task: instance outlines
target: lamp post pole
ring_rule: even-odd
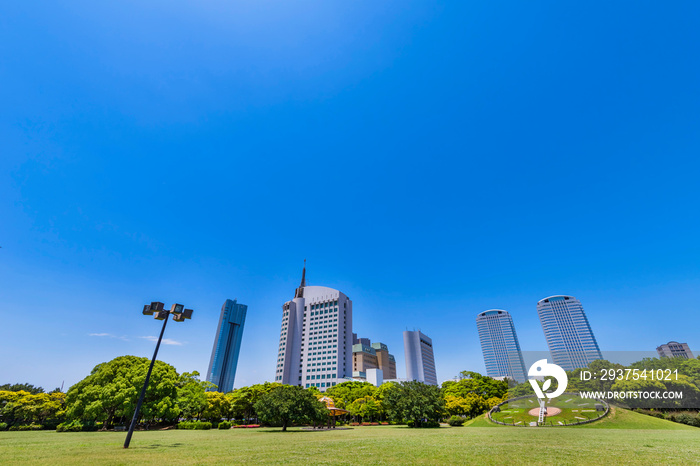
[[[133,432],[137,423],[140,411],[145,396],[152,371],[162,339],[170,314],[175,314],[173,319],[177,322],[182,322],[186,319],[190,319],[193,311],[189,309],[183,310],[184,306],[180,304],[173,304],[170,311],[163,310],[163,303],[158,302],[154,302],[149,305],[145,305],[143,311],[143,315],[153,315],[155,312],[155,318],[159,320],[163,320],[163,324],[156,346],[137,404],[124,444],[124,448],[128,448],[130,443]]]

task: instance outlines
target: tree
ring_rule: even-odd
[[[465,398],[468,393],[474,393],[486,399],[494,397],[501,398],[508,392],[508,380],[496,380],[490,377],[484,376],[476,372],[462,371],[460,374],[460,380],[456,382],[454,381],[447,381],[442,384],[443,393],[446,395],[452,395]]]
[[[360,398],[352,402],[348,407],[348,411],[354,416],[359,416],[364,420],[372,420],[380,411],[380,404],[371,396],[365,396],[367,397]]]
[[[68,419],[79,419],[104,421],[107,429],[116,420],[126,420],[133,416],[139,394],[144,382],[149,363],[149,359],[132,356],[122,356],[105,363],[98,364],[87,377],[71,387],[66,394],[67,411],[66,415]],[[180,411],[176,403],[179,378],[175,368],[161,361],[156,361],[140,413],[143,419],[151,420],[160,419],[176,419]]]
[[[351,381],[338,384],[326,390],[325,395],[333,399],[337,407],[343,409],[347,408],[354,401],[367,396],[373,396],[377,388],[369,382]]]
[[[205,381],[200,381],[199,376],[199,372],[195,371],[191,373],[186,372],[181,375],[177,384],[177,399],[178,405],[181,411],[180,416],[189,419],[198,416],[207,406],[207,398],[205,394],[206,390],[212,388],[216,387],[213,383]]]
[[[501,401],[500,399],[494,398],[488,401],[479,395],[472,393],[467,393],[464,397],[452,395],[445,395],[446,411],[452,415],[462,415],[470,418],[475,417],[487,411],[491,407],[489,401],[496,400]]]
[[[41,387],[36,387],[31,384],[25,383],[18,383],[14,384],[8,384],[0,385],[0,391],[11,391],[16,392],[23,391],[27,392],[31,394],[35,394],[44,393],[44,389]]]
[[[444,411],[444,400],[439,387],[415,381],[398,383],[385,394],[385,408],[389,416],[396,420],[412,420],[415,426],[419,427],[423,424],[425,420],[430,421],[438,422],[442,416]]]
[[[256,416],[255,405],[264,394],[277,387],[282,384],[265,382],[264,384],[257,384],[232,391],[227,394],[231,404],[231,417],[238,418],[242,418],[248,420]]]
[[[231,409],[230,400],[224,393],[213,391],[205,392],[206,403],[204,409],[201,413],[201,417],[217,423],[224,417],[228,418]]]
[[[49,419],[56,419],[63,413],[64,407],[64,403],[66,395],[62,393],[38,393],[34,394],[24,391],[0,391],[0,416],[5,422],[22,424],[33,423],[43,424]]]
[[[320,417],[324,414],[327,418],[328,412],[323,403],[319,402],[313,394],[301,387],[286,385],[282,385],[272,389],[267,393],[263,395],[255,405],[255,409],[260,419],[267,423],[281,425],[283,431],[286,431],[288,426],[292,423],[300,423],[320,421],[325,419]]]

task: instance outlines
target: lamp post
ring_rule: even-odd
[[[164,304],[161,302],[153,302],[149,305],[144,305],[143,311],[143,315],[154,315],[155,320],[163,320],[163,325],[156,346],[145,380],[124,444],[124,448],[128,448],[138,419],[140,409],[142,405],[155,361],[169,316],[172,314],[174,322],[184,322],[185,319],[190,319],[193,313],[193,309],[184,309],[184,305],[180,304],[173,304],[170,310],[164,310]]]

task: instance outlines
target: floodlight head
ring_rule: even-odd
[[[154,318],[157,320],[163,320],[167,318],[169,314],[169,312],[167,311],[163,311],[161,310],[154,315]]]
[[[171,312],[177,314],[183,313],[182,312],[184,308],[184,305],[180,304],[173,304],[171,307]]]
[[[154,311],[152,310],[150,305],[146,304],[148,305],[144,305],[143,311],[143,315],[153,315]]]
[[[184,309],[183,314],[181,315],[183,315],[185,319],[191,319],[191,318],[193,311],[192,309]]]
[[[151,302],[150,307],[151,310],[155,312],[159,312],[163,310],[164,304],[165,303],[159,302]]]
[[[173,321],[178,322],[184,322],[185,319],[184,314],[180,313],[178,314],[174,314],[173,317]]]

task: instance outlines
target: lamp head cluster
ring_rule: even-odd
[[[143,315],[153,315],[156,320],[162,320],[167,319],[168,315],[172,314],[174,322],[184,322],[185,319],[191,319],[193,311],[192,309],[184,309],[184,305],[180,304],[172,304],[171,309],[169,310],[164,310],[164,303],[160,302],[153,302],[144,306],[143,311]]]

